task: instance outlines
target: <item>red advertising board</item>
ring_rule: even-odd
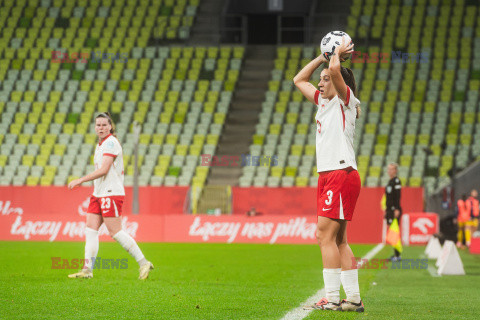
[[[471,240],[471,244],[469,249],[470,253],[475,254],[480,254],[480,237],[472,237]]]
[[[73,214],[63,215],[53,214],[37,216],[26,214],[21,215],[15,214],[11,214],[7,216],[0,216],[0,240],[14,240],[45,241],[84,241],[85,221],[85,217]],[[133,237],[140,241],[162,241],[163,237],[163,228],[158,227],[163,225],[164,216],[136,216],[128,215],[122,217],[124,229]],[[99,231],[101,241],[110,241],[111,239],[105,226],[103,224]]]
[[[403,244],[408,245],[423,245],[427,243],[431,236],[439,231],[439,223],[438,214],[434,213],[418,212],[420,213],[404,213],[402,216],[401,226],[402,240]]]
[[[131,215],[132,188],[127,188],[123,219],[126,230],[139,241],[146,242],[236,242],[269,243],[315,243],[316,207],[316,188],[233,188],[233,206],[235,214],[222,216],[194,215],[182,214],[188,187],[141,187],[140,192],[140,215]],[[92,188],[84,187],[71,191],[64,187],[0,187],[0,240],[76,241],[84,241],[85,216]],[[351,243],[381,243],[382,231],[382,212],[380,208],[380,201],[383,194],[383,188],[363,188],[360,194],[354,216],[347,229],[348,238]],[[402,204],[406,210],[423,211],[423,189],[404,188],[402,192]],[[256,217],[246,217],[244,213],[253,206],[263,214]],[[100,232],[102,240],[109,240],[108,232],[103,226]]]
[[[180,215],[141,216],[131,215],[126,215],[122,217],[125,230],[139,242],[195,242],[246,243],[271,243],[311,244],[315,242],[316,217],[285,216],[267,216],[251,217],[236,215],[223,216],[195,215]],[[85,218],[78,215],[44,215],[37,217],[26,214],[11,214],[0,216],[0,240],[55,241],[84,241]],[[377,243],[381,241],[381,235],[366,233],[354,227],[348,227],[349,237],[357,238],[364,243]],[[107,229],[103,225],[100,230],[100,240],[105,241],[111,241]]]
[[[300,244],[298,243],[311,244],[316,242],[315,238],[316,222],[315,217],[283,216],[259,216],[255,217],[239,216],[218,216],[220,217],[200,215],[192,216],[179,215],[175,216],[166,216],[165,240],[175,242],[216,242],[231,243],[235,242],[246,243],[289,243]]]

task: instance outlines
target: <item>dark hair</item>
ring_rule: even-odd
[[[352,70],[348,68],[344,67],[341,67],[341,74],[344,81],[348,87],[352,90],[355,97],[357,97],[357,88],[355,78]],[[359,105],[357,107],[357,117],[358,119],[361,113],[361,109]]]
[[[355,79],[353,73],[354,72],[350,69],[345,67],[341,67],[341,74],[347,86],[352,90],[354,95],[357,96],[357,89]]]
[[[109,112],[108,111],[98,114],[95,118],[95,120],[99,118],[105,118],[107,119],[109,123],[112,127],[110,131],[111,134],[115,136],[115,125],[113,121]]]

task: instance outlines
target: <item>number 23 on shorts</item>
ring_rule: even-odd
[[[111,199],[109,198],[101,198],[101,208],[102,210],[107,209],[109,209],[111,206]]]

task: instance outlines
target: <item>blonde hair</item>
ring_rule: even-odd
[[[399,163],[392,162],[388,164],[392,166],[396,169],[397,170],[399,165],[397,164]]]

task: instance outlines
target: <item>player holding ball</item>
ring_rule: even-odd
[[[85,234],[86,238],[85,251],[85,257],[86,263],[80,272],[68,276],[72,278],[93,278],[93,263],[99,250],[99,240],[98,231],[103,222],[113,238],[139,262],[140,270],[139,279],[146,279],[154,264],[146,260],[142,252],[133,238],[122,229],[121,215],[125,192],[123,183],[124,179],[124,171],[122,147],[115,135],[114,124],[108,111],[95,116],[95,130],[99,138],[99,142],[95,150],[94,161],[95,171],[79,179],[73,180],[68,185],[70,190],[88,181],[94,181],[94,191],[91,197],[87,213]]]
[[[352,70],[341,66],[341,62],[349,58],[353,50],[353,44],[349,36],[344,32],[334,31],[324,37],[321,44],[322,54],[306,65],[294,78],[294,83],[306,98],[317,106],[316,121],[316,147],[317,169],[319,174],[317,194],[317,225],[316,236],[321,249],[323,265],[323,274],[326,296],[313,306],[306,306],[305,309],[348,311],[364,312],[364,307],[359,292],[358,269],[352,269],[353,253],[347,242],[347,223],[352,220],[355,206],[361,187],[361,183],[356,164],[354,149],[355,122],[360,113],[360,102],[356,97],[356,85]],[[309,81],[314,71],[327,61],[330,65],[322,70],[317,90]],[[340,302],[340,288],[342,284],[348,298]]]

